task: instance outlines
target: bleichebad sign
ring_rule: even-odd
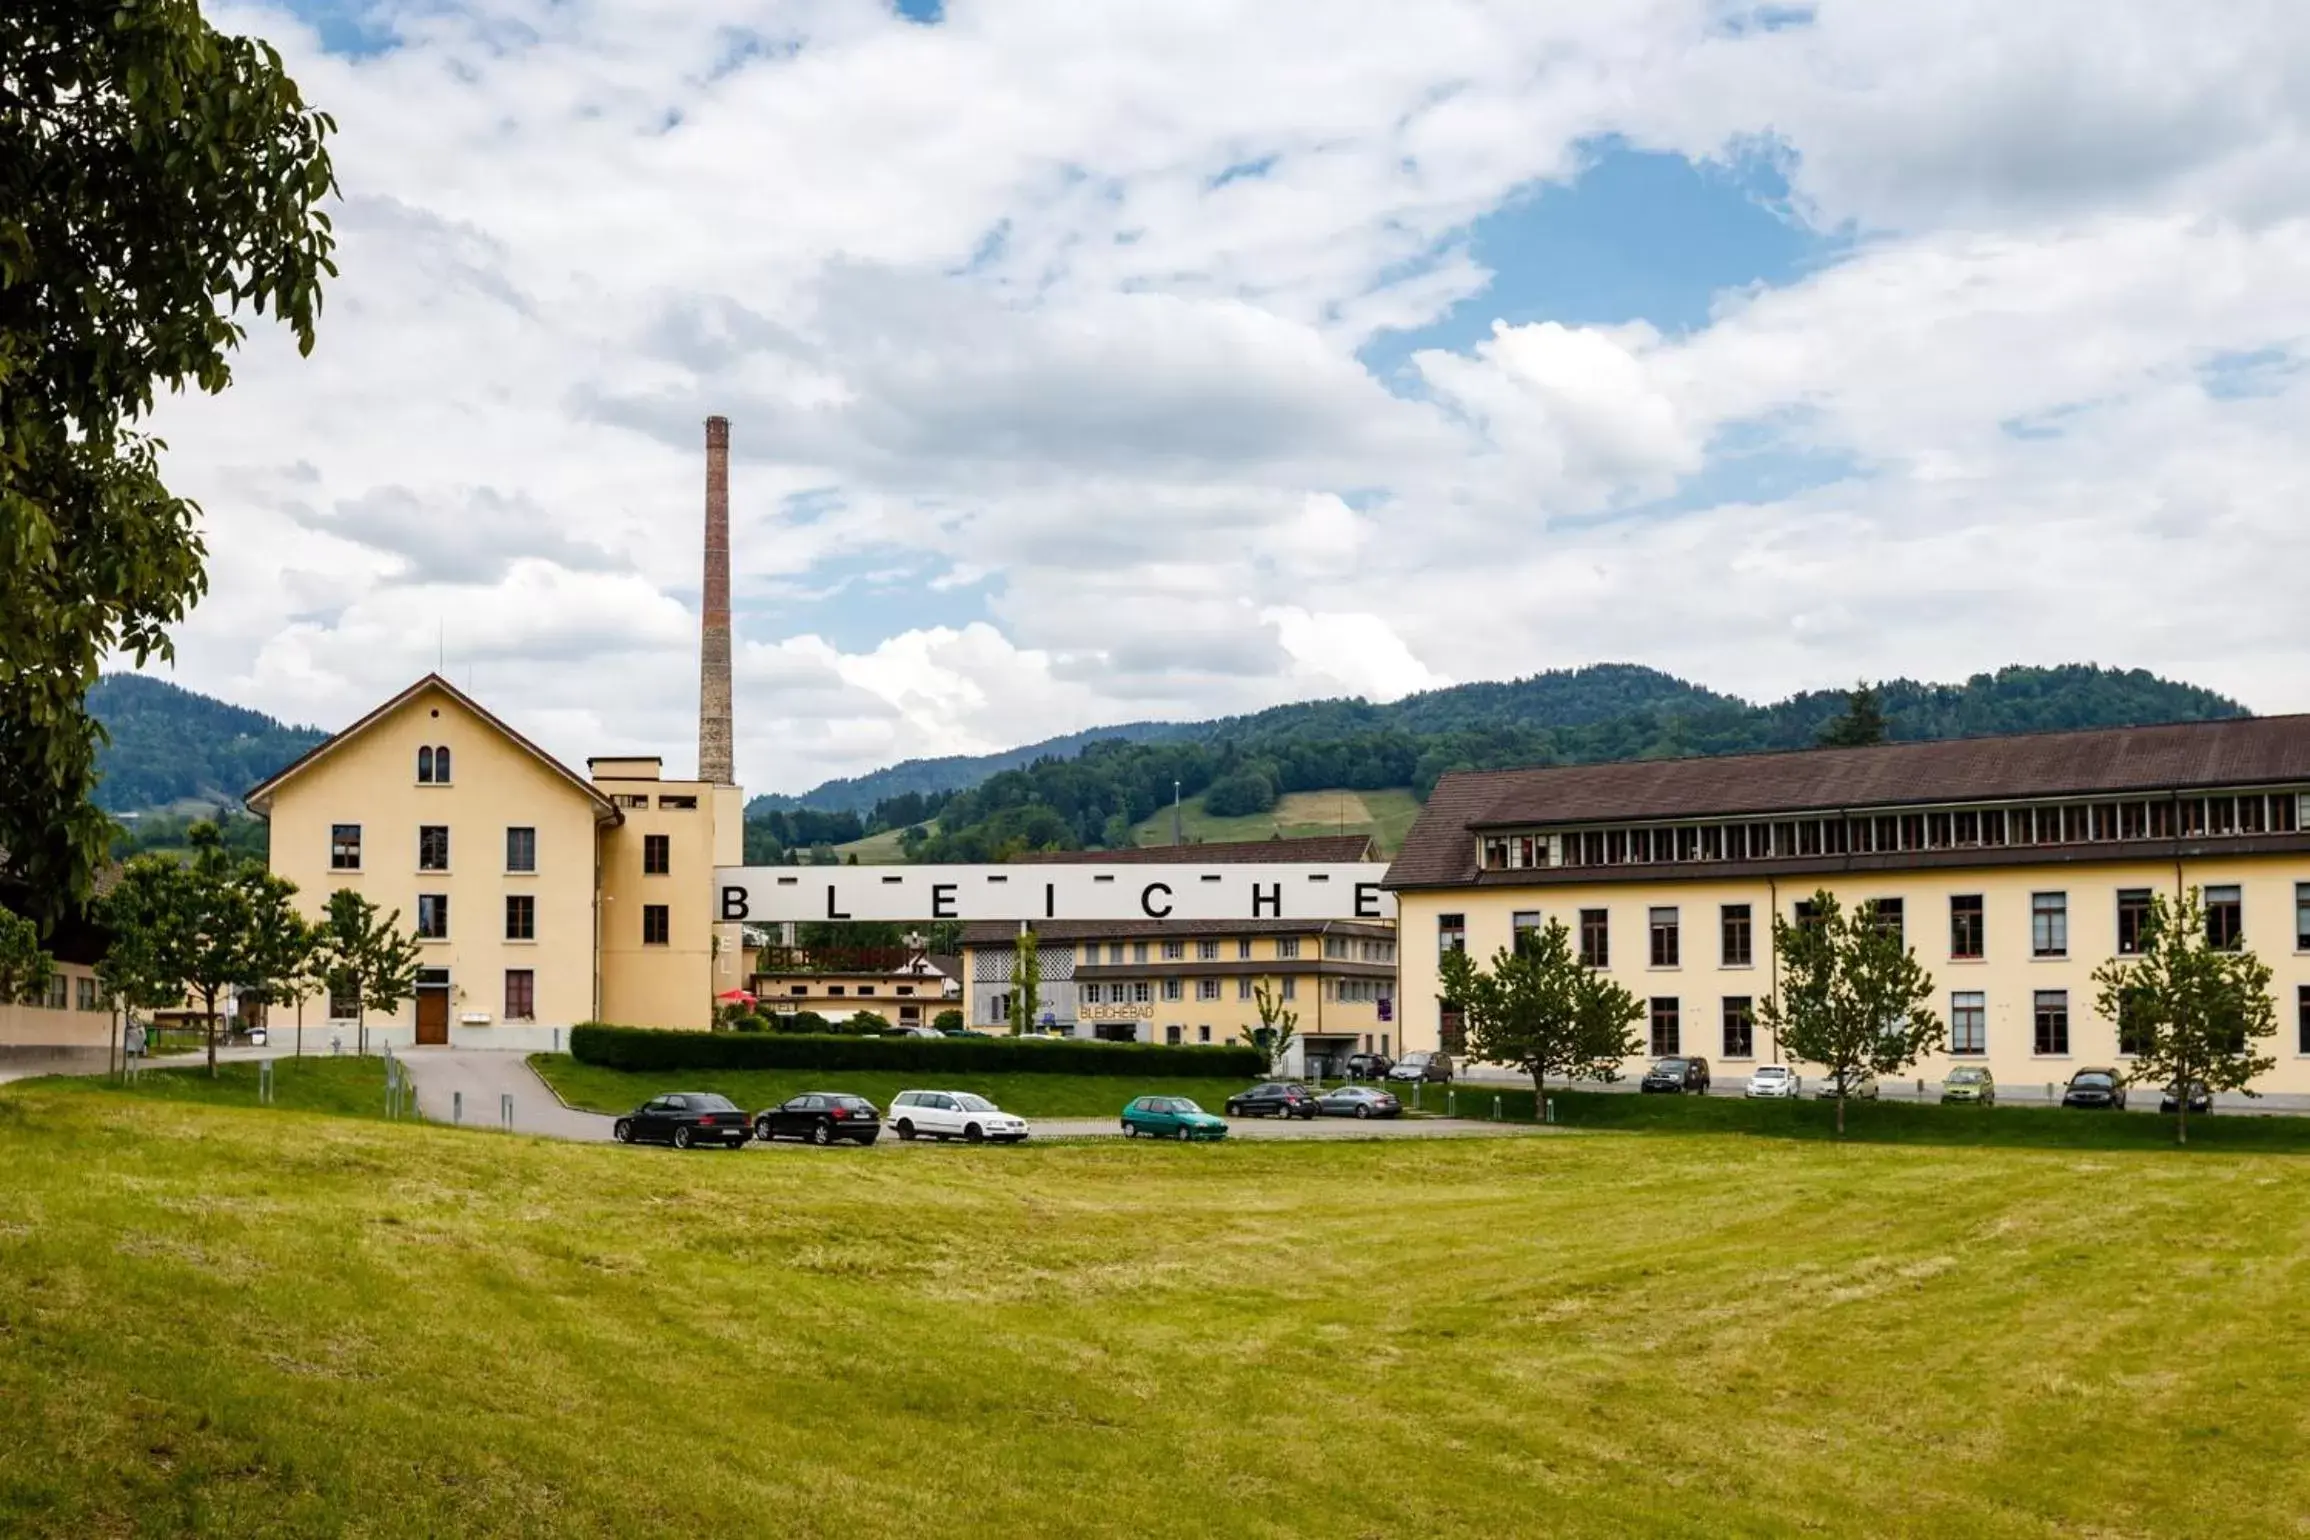
[[[1121,922],[1393,920],[1395,897],[1381,887],[1386,863],[1181,863],[1161,863],[871,867],[718,867],[716,917],[723,922],[771,923],[789,921],[1117,921]]]

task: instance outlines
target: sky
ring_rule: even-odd
[[[170,483],[204,507],[212,590],[180,632],[175,681],[300,722],[339,727],[434,666],[560,755],[661,752],[673,774],[694,766],[703,418],[731,417],[739,772],[752,791],[792,791],[913,756],[989,751],[1090,727],[1635,660],[1753,700],[1868,677],[1955,678],[2010,662],[2140,665],[2232,693],[2260,711],[2310,709],[2310,178],[2310,8],[2292,0],[1823,0],[1810,6],[1725,0],[1305,0],[901,0],[209,0],[220,29],[264,36],[336,124],[338,264],[312,357],[257,322],[226,394],[172,399],[158,417]]]

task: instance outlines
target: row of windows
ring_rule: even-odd
[[[509,1022],[535,1021],[535,971],[531,969],[509,969],[504,972],[502,1020]],[[350,992],[332,987],[329,994],[329,1017],[334,1020],[353,1020],[357,1014],[355,1000]],[[433,974],[441,984],[447,984],[444,970],[420,970],[421,987],[426,987],[426,974]]]
[[[52,970],[43,990],[27,996],[21,1003],[33,1007],[59,1011],[70,1009],[91,1012],[107,1009],[96,978],[89,976],[74,976]]]
[[[844,997],[847,990],[859,998],[875,997],[878,991],[878,985],[860,984],[856,986],[830,985],[825,987],[824,992],[826,996],[835,998]],[[813,993],[811,986],[804,984],[789,985],[789,993],[793,996],[806,996]],[[915,993],[915,986],[910,984],[896,985],[892,993],[900,997],[911,996]]]
[[[417,899],[415,934],[419,940],[448,940],[450,920],[450,895],[420,893]],[[537,940],[536,901],[534,895],[517,894],[504,897],[504,940],[528,942]],[[642,908],[643,940],[644,945],[669,945],[670,929],[670,906],[648,904]]]
[[[1086,1004],[1113,1003],[1117,1004],[1150,1003],[1155,997],[1156,983],[1142,980],[1107,983],[1086,981],[1078,986],[1081,1001]],[[1222,980],[1213,979],[1192,980],[1167,979],[1160,981],[1160,998],[1166,1001],[1180,1001],[1187,998],[1186,985],[1191,981],[1194,986],[1194,998],[1199,1001],[1215,1001],[1223,998]],[[1254,1001],[1257,992],[1254,980],[1237,979],[1236,998],[1240,1001]],[[1286,976],[1279,983],[1279,998],[1287,1001],[1296,999],[1296,978]]]
[[[2303,825],[2310,794],[2292,790],[2026,806],[2000,806],[1890,814],[1817,816],[1790,819],[1639,826],[1514,835],[1485,835],[1479,839],[1479,861],[1485,870],[1761,860],[2021,846],[2225,837],[2294,832]]]
[[[1220,939],[1207,938],[1190,941],[1183,939],[1106,943],[1103,958],[1101,942],[1084,943],[1082,954],[1083,966],[1107,965],[1188,960],[1188,949],[1192,944],[1194,961],[1217,961],[1231,953],[1235,960],[1253,960],[1255,946],[1251,938]],[[1328,936],[1322,938],[1322,955],[1327,959],[1391,964],[1396,960],[1394,940]],[[1277,961],[1302,959],[1302,937],[1274,937],[1272,954]]]
[[[422,825],[417,832],[417,868],[423,872],[445,872],[451,870],[451,830],[447,825]],[[334,824],[330,833],[330,869],[356,872],[363,868],[363,832],[360,824]],[[504,860],[506,873],[533,873],[537,871],[537,836],[534,826],[508,826],[505,830]],[[670,873],[670,835],[644,835],[643,860],[645,875],[666,875]]]
[[[699,798],[693,794],[662,794],[657,797],[657,807],[662,811],[695,811],[699,805]],[[644,810],[651,806],[650,795],[637,793],[616,793],[610,799],[613,805],[621,808]]]
[[[2065,958],[2070,952],[2068,893],[2050,890],[2030,895],[2030,955],[2039,958]],[[1975,961],[1986,959],[1988,930],[1984,895],[1972,894],[1949,897],[1948,955],[1952,960]],[[2236,885],[2213,885],[2201,890],[2208,943],[2227,950],[2243,947],[2246,933],[2242,889]],[[2116,892],[2114,951],[2119,955],[2138,955],[2147,945],[2152,894],[2150,889],[2121,889]],[[1755,923],[1750,904],[1723,904],[1719,910],[1719,966],[1753,966]],[[1647,911],[1647,960],[1655,968],[1681,967],[1681,910],[1673,906],[1652,906]],[[1583,908],[1577,912],[1580,961],[1591,967],[1610,967],[1610,914],[1605,908]],[[2310,881],[2295,888],[2294,948],[2310,952]],[[1898,935],[1905,934],[1905,900],[1887,897],[1869,900],[1878,923]],[[1439,917],[1439,951],[1466,950],[1465,915],[1446,914]],[[1516,911],[1511,920],[1513,944],[1520,949],[1543,926],[1540,911]],[[1799,901],[1794,916],[1800,924],[1809,916],[1810,904]]]

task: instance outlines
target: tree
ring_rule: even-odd
[[[243,880],[250,897],[249,969],[250,991],[268,1012],[272,1003],[294,1001],[299,1005],[300,1035],[302,1001],[316,990],[311,962],[319,946],[318,930],[297,911],[293,901],[297,890],[294,884],[259,867],[244,868]]]
[[[1837,1088],[1837,1132],[1843,1135],[1848,1087],[1861,1069],[1884,1075],[1900,1073],[1943,1040],[1944,1025],[1928,1006],[1935,986],[1893,925],[1881,922],[1872,903],[1846,911],[1825,888],[1799,909],[1801,917],[1794,925],[1776,911],[1772,929],[1779,972],[1775,991],[1756,1009],[1757,1019],[1773,1031],[1782,1049],[1794,1058],[1826,1066]]]
[[[154,439],[136,429],[162,387],[220,393],[230,381],[229,357],[245,337],[238,311],[272,312],[309,353],[334,237],[318,205],[336,189],[323,141],[334,123],[306,106],[269,45],[216,33],[195,0],[15,0],[0,8],[0,659],[0,763],[15,768],[0,810],[0,871],[61,915],[86,898],[113,831],[91,802],[100,734],[84,700],[105,659],[171,657],[167,633],[205,589],[198,509],[162,484]]]
[[[184,994],[173,973],[169,950],[169,923],[176,907],[175,888],[183,879],[181,865],[165,857],[146,856],[128,862],[114,886],[95,905],[92,914],[107,936],[105,953],[94,969],[108,1002],[132,1021],[136,1010],[152,1011],[181,1002]]]
[[[45,990],[53,973],[53,960],[41,946],[39,928],[35,923],[0,906],[0,1005],[33,998]]]
[[[2252,1053],[2252,1045],[2276,1031],[2276,1008],[2269,990],[2273,970],[2242,944],[2232,949],[2211,945],[2199,889],[2192,887],[2177,901],[2154,894],[2139,956],[2111,958],[2094,971],[2100,1014],[2120,1025],[2121,1039],[2133,1052],[2132,1082],[2177,1089],[2177,1143],[2187,1143],[2188,1089],[2194,1080],[2212,1091],[2234,1090],[2257,1096],[2249,1082],[2273,1067],[2274,1057]]]
[[[366,1051],[366,1014],[372,1010],[393,1014],[413,992],[420,949],[414,939],[401,931],[398,909],[380,918],[376,905],[354,890],[341,889],[332,894],[319,929],[318,946],[322,973],[333,991],[353,999],[357,1026],[357,1053]]]
[[[943,1033],[952,1034],[962,1032],[966,1026],[966,1018],[961,1010],[953,1008],[941,1009],[935,1016],[932,1024],[935,1029]]]
[[[1297,1011],[1285,1007],[1273,980],[1262,980],[1255,986],[1254,999],[1261,1026],[1245,1031],[1244,1040],[1267,1056],[1269,1074],[1280,1073],[1296,1034]]]
[[[1039,984],[1040,980],[1039,940],[1032,928],[1023,930],[1016,942],[1010,979],[1011,989],[1010,1025],[1015,1036],[1025,1036],[1033,1029],[1040,1006]]]
[[[1532,1076],[1536,1095],[1544,1094],[1546,1077],[1613,1081],[1623,1060],[1642,1050],[1632,1025],[1644,1015],[1643,1002],[1607,975],[1578,962],[1567,926],[1552,919],[1543,930],[1523,936],[1517,948],[1498,951],[1488,972],[1477,967],[1463,950],[1445,952],[1440,962],[1442,994],[1460,1007],[1469,1033],[1468,1052],[1476,1059],[1519,1066]]]
[[[1820,731],[1818,742],[1822,747],[1853,747],[1880,744],[1886,741],[1889,727],[1878,695],[1874,688],[1863,682],[1847,693],[1844,713],[1828,722]]]

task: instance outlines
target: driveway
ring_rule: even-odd
[[[502,1097],[512,1097],[512,1131],[570,1140],[608,1142],[613,1119],[566,1108],[530,1067],[525,1052],[427,1047],[398,1050],[417,1092],[418,1111],[428,1120],[444,1123],[455,1121],[461,1092],[463,1124],[494,1129],[502,1127]]]

